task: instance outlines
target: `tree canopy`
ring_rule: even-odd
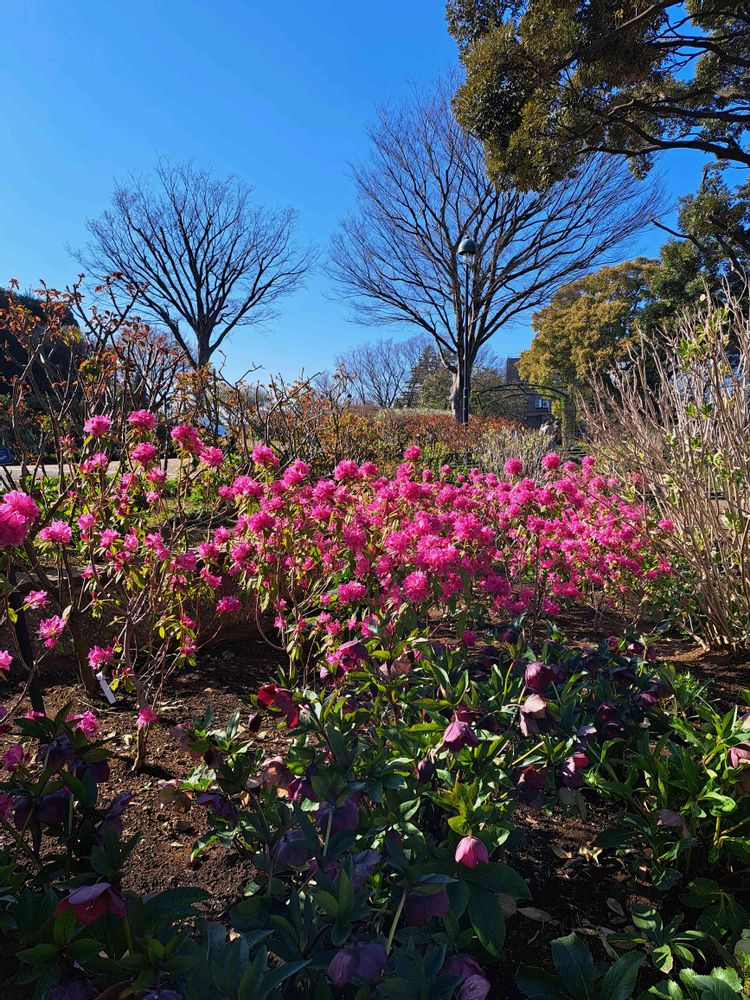
[[[693,149],[707,154],[719,162],[750,166],[747,130],[750,123],[750,5],[738,0],[622,0],[616,3],[555,0],[447,0],[448,26],[459,44],[468,77],[454,100],[459,122],[484,143],[490,172],[513,175],[517,182],[536,189],[569,172],[582,156],[602,152],[628,156],[639,173],[648,169],[656,153],[669,149]]]
[[[650,325],[654,298],[650,283],[660,266],[657,261],[639,258],[614,266],[609,266],[561,287],[546,307],[534,313],[531,323],[535,334],[531,347],[520,355],[519,374],[530,384],[549,389],[548,394],[565,414],[569,423],[575,417],[571,398],[577,393],[586,394],[592,371],[605,372],[613,368],[631,345],[638,324]]]

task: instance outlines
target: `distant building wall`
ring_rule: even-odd
[[[532,390],[525,389],[526,406],[523,421],[528,427],[538,428],[549,421],[551,417],[551,401],[539,395]],[[518,372],[518,358],[506,358],[506,379],[509,384],[517,384],[523,388],[527,385]]]

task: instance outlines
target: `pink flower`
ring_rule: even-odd
[[[95,672],[101,670],[102,666],[113,662],[114,656],[114,651],[113,646],[101,647],[95,645],[89,650],[88,659],[90,665]]]
[[[24,540],[32,523],[39,514],[39,510],[35,502],[26,494],[20,491],[9,491],[2,499],[0,506],[0,548],[10,546],[20,545]]]
[[[406,576],[402,582],[402,589],[405,596],[409,601],[418,602],[425,600],[429,594],[429,581],[426,573],[419,571],[415,571]]]
[[[517,458],[511,458],[506,461],[504,468],[505,474],[509,477],[516,477],[521,475],[524,469],[522,461]]]
[[[338,599],[341,604],[349,604],[362,600],[365,596],[367,592],[365,585],[357,581],[352,581],[339,585],[338,590]]]
[[[50,649],[55,647],[66,625],[65,619],[57,615],[46,619],[42,619],[39,624],[39,635],[44,641],[45,648]]]
[[[220,613],[232,613],[240,610],[241,606],[241,602],[236,597],[230,596],[224,596],[216,603],[216,611]]]
[[[98,729],[98,720],[96,716],[92,711],[89,710],[80,715],[76,715],[68,716],[67,721],[76,723],[75,728],[80,730],[87,739],[92,739]]]
[[[200,453],[200,459],[208,466],[212,468],[217,468],[224,462],[224,455],[222,449],[215,447],[205,447]]]
[[[561,462],[561,458],[557,453],[552,452],[545,455],[541,460],[541,464],[544,470],[548,472],[559,469]]]
[[[263,444],[257,444],[254,448],[252,454],[252,458],[255,463],[264,466],[273,466],[278,467],[280,463],[278,458],[270,447]]]
[[[406,461],[417,461],[422,455],[422,449],[415,445],[413,445],[406,448],[403,454],[403,456]]]
[[[355,461],[351,460],[343,460],[338,463],[333,472],[333,478],[337,481],[345,482],[346,481],[358,481],[362,476],[361,470]]]
[[[675,525],[673,520],[666,518],[664,518],[658,521],[658,528],[665,533],[672,533],[675,529]]]
[[[455,853],[455,861],[470,869],[474,869],[481,864],[485,864],[489,862],[489,854],[487,848],[482,841],[473,836],[464,836],[457,846]]]
[[[141,442],[132,448],[130,454],[133,461],[147,468],[153,462],[157,455],[157,449],[151,442]]]
[[[85,421],[84,426],[85,433],[93,437],[99,437],[107,435],[110,432],[112,424],[111,418],[105,415],[94,415]]]
[[[44,608],[47,602],[48,595],[46,591],[42,590],[30,591],[26,597],[25,606],[31,609],[40,609]]]
[[[61,520],[54,520],[39,532],[38,536],[41,541],[59,544],[66,544],[70,542],[72,535],[72,531],[69,525],[65,522]]]
[[[6,650],[0,650],[0,671],[8,671],[13,660],[12,655]]]
[[[120,892],[107,882],[99,882],[94,884],[77,888],[58,904],[55,914],[71,908],[77,919],[86,926],[92,924],[108,913],[112,913],[121,920],[127,916],[127,910],[125,901]]]
[[[138,709],[137,720],[137,728],[142,729],[150,725],[158,722],[158,715],[151,706],[145,706]]]
[[[6,493],[2,499],[3,505],[7,507],[13,512],[19,515],[28,526],[39,516],[39,508],[32,498],[22,491],[15,490]]]
[[[149,411],[144,409],[140,409],[131,412],[128,418],[128,422],[130,426],[136,429],[146,431],[154,431],[157,421],[155,415]]]
[[[176,426],[172,431],[170,437],[176,442],[187,452],[198,453],[202,447],[202,443],[198,431],[193,426],[186,424],[182,424]]]

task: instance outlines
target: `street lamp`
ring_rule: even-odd
[[[460,242],[457,253],[465,265],[465,296],[462,363],[463,367],[463,378],[461,416],[461,423],[468,423],[469,415],[469,376],[470,372],[469,357],[470,324],[469,315],[470,306],[469,283],[470,269],[474,262],[477,251],[476,243],[470,238],[464,237]]]

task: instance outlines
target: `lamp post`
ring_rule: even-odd
[[[465,265],[465,287],[464,320],[462,335],[463,345],[462,356],[458,360],[462,367],[462,397],[460,422],[466,424],[469,418],[469,376],[470,372],[469,355],[470,325],[469,315],[470,307],[470,291],[469,287],[470,269],[474,262],[477,251],[476,243],[470,238],[464,237],[460,242],[457,253]]]

